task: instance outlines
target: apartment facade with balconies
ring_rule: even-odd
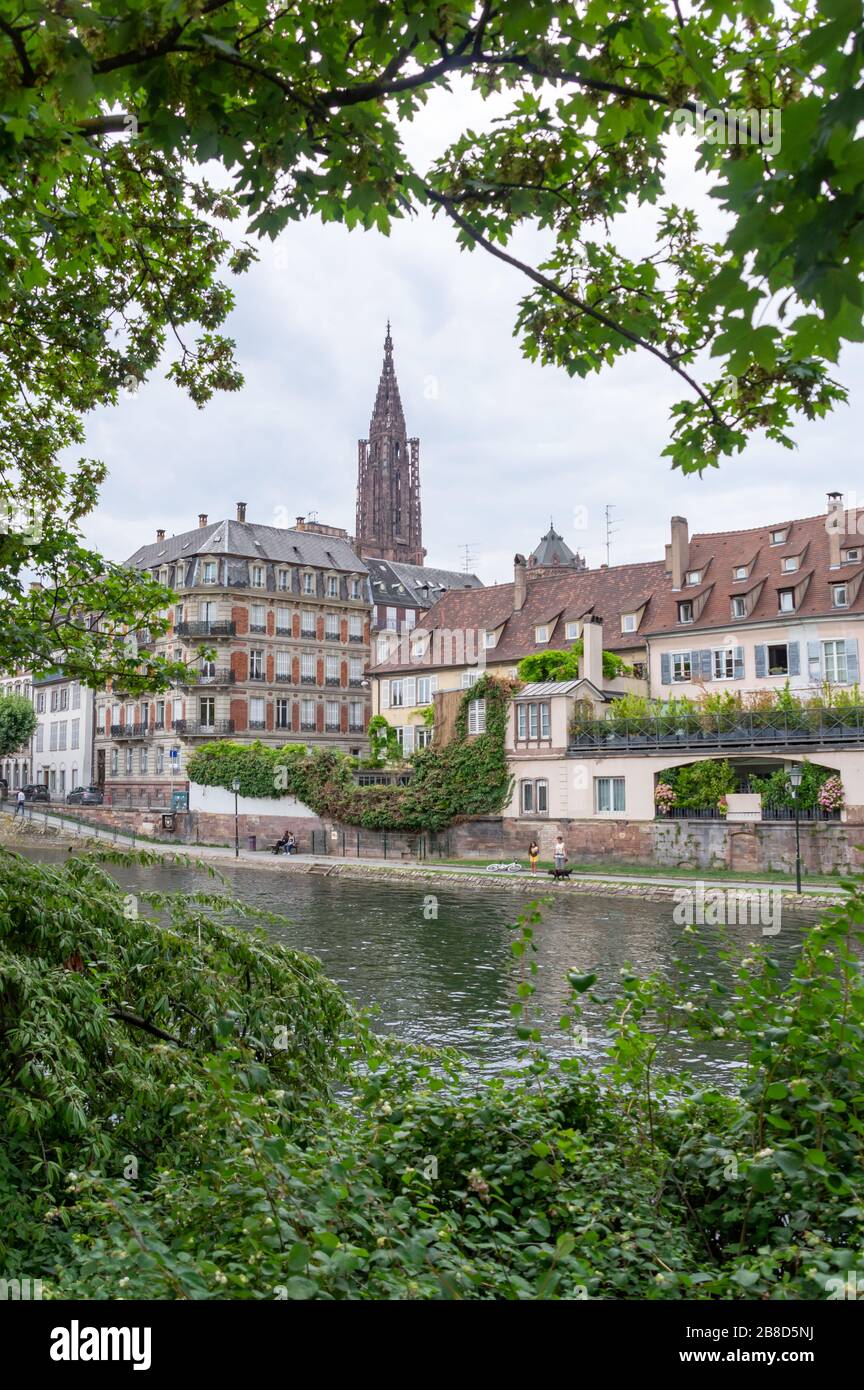
[[[276,747],[289,741],[333,748],[362,757],[366,750],[370,702],[367,673],[370,633],[370,600],[367,570],[342,531],[305,522],[298,530],[247,523],[242,502],[234,520],[211,524],[203,513],[195,530],[169,538],[158,531],[156,543],[142,547],[127,563],[152,575],[178,596],[168,615],[171,627],[156,649],[188,665],[188,677],[171,691],[133,700],[115,691],[102,692],[96,702],[96,768],[107,797],[116,804],[170,804],[172,792],[187,790],[186,764],[190,751],[211,739],[261,740]],[[137,635],[144,648],[148,634]]]

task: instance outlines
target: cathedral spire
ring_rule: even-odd
[[[408,437],[394,364],[391,326],[388,318],[384,346],[384,357],[367,439],[358,443],[358,478],[356,544],[361,555],[421,565],[425,554],[422,545],[419,481],[419,439]]]

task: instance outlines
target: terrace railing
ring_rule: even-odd
[[[845,708],[818,708],[793,711],[746,711],[711,714],[706,712],[666,713],[634,718],[624,718],[611,715],[604,719],[576,719],[571,722],[568,748],[571,753],[586,749],[620,752],[691,750],[697,751],[809,746],[864,745],[864,705]]]

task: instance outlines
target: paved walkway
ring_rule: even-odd
[[[232,847],[167,842],[129,834],[113,827],[97,828],[59,811],[32,807],[33,827],[54,825],[75,839],[79,835],[116,845],[199,858],[229,867],[233,863],[263,867],[289,866],[285,856],[274,856],[267,851],[251,851],[241,847],[236,858]],[[297,855],[290,856],[290,865],[308,865],[308,871],[344,866],[412,873],[425,872],[454,877],[469,876],[474,880],[534,883],[545,891],[554,886],[548,874],[542,871],[534,875],[524,869],[512,872],[489,872],[479,862],[460,865],[441,863],[433,858],[421,860],[389,859],[334,855]],[[673,888],[701,883],[707,888],[735,888],[750,891],[777,887],[784,892],[795,892],[794,881],[715,878],[697,872],[690,876],[673,876],[612,873],[605,871],[572,872],[570,882]],[[842,896],[844,891],[839,884],[810,885],[804,882],[801,894],[817,897]],[[5,822],[12,820],[11,813],[6,813]]]

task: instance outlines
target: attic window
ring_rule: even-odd
[[[678,622],[684,624],[691,624],[694,620],[693,602],[689,601],[683,601],[678,603]]]
[[[852,549],[847,549],[842,552],[842,561],[845,563],[858,562],[861,558],[861,552],[860,548],[850,548]]]
[[[737,581],[745,580],[748,576],[748,567],[744,565],[734,567],[733,576],[734,580]]]
[[[770,545],[783,545],[786,541],[788,533],[788,528],[772,530],[769,534]]]
[[[565,624],[565,635],[568,640],[576,640],[578,636],[578,622],[572,621]]]
[[[637,615],[635,612],[621,614],[621,629],[622,633],[631,633],[636,631],[638,626]]]
[[[793,589],[783,589],[779,591],[779,610],[782,612],[795,612],[795,593]]]
[[[847,585],[843,584],[832,585],[832,603],[835,608],[843,608],[848,607],[848,592]]]
[[[737,596],[732,598],[732,618],[743,618],[747,615],[746,600],[745,596]]]
[[[539,644],[548,642],[549,638],[549,632],[548,625],[540,625],[535,626],[534,633],[535,643]]]
[[[691,570],[686,573],[685,582],[688,585],[698,585],[701,581],[701,570]]]
[[[788,556],[783,558],[782,566],[783,572],[795,572],[799,567],[800,557],[796,556]]]

